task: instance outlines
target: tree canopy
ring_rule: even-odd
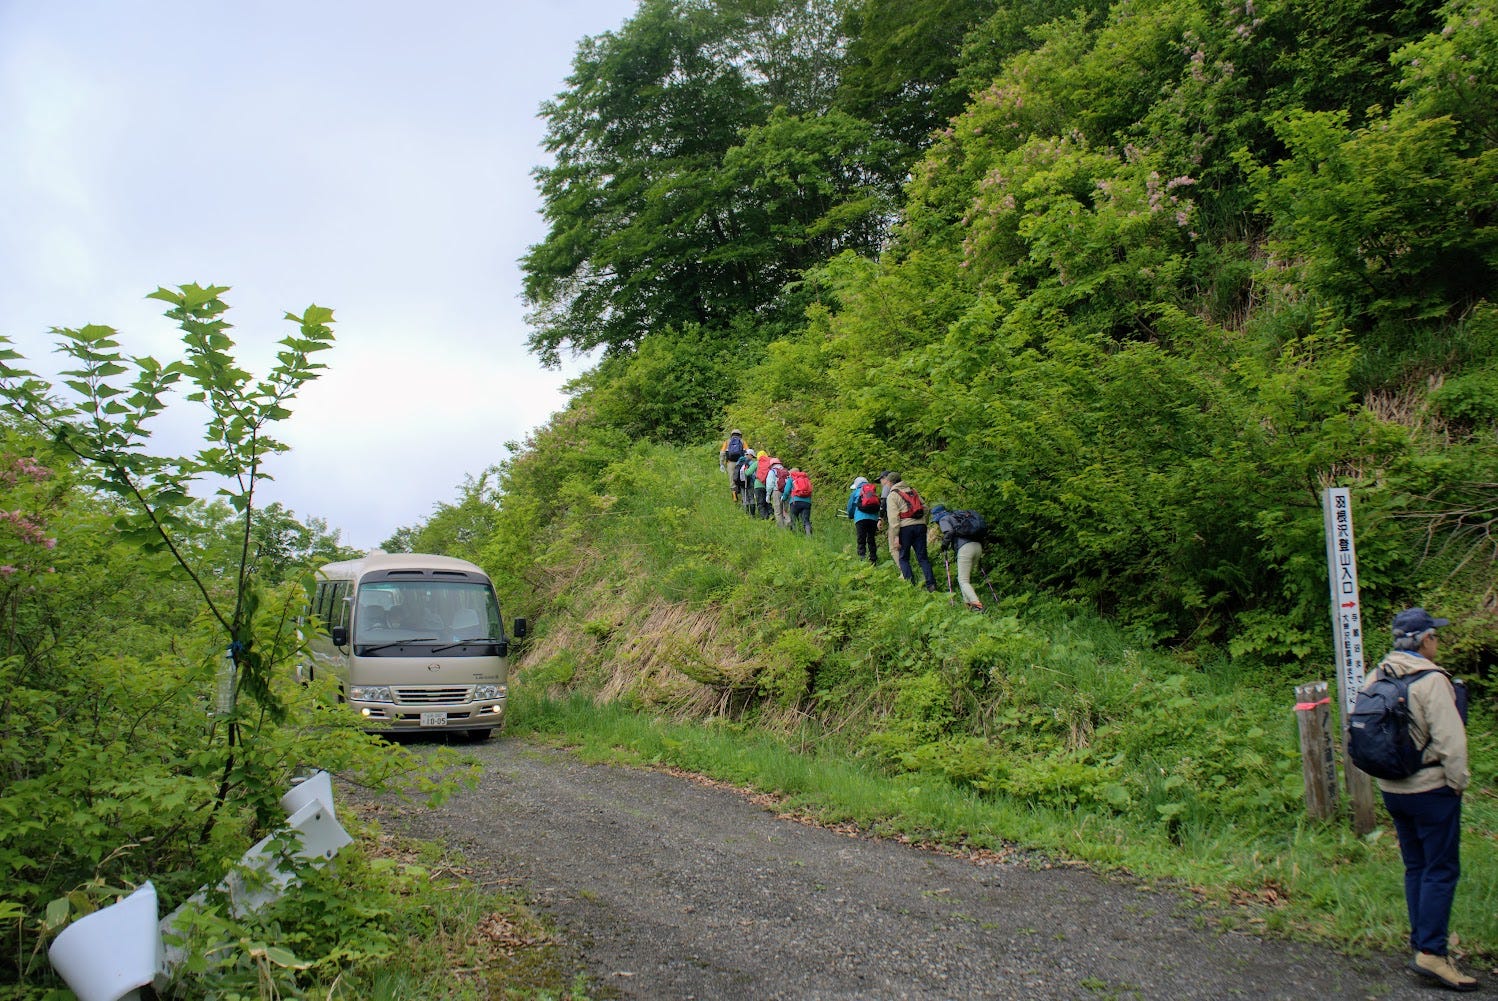
[[[697,324],[720,329],[744,319],[773,320],[784,285],[834,248],[877,249],[892,208],[894,192],[884,180],[885,148],[866,121],[833,112],[840,21],[834,1],[743,0],[724,4],[687,0],[647,0],[620,30],[583,41],[565,91],[541,108],[548,125],[545,147],[554,162],[535,170],[549,232],[521,261],[533,330],[529,343],[544,363],[557,363],[561,350],[629,352],[654,330]]]

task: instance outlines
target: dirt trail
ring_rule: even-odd
[[[1038,869],[1022,860],[978,864],[887,841],[859,838],[782,819],[738,793],[655,771],[582,764],[568,754],[513,739],[496,739],[475,752],[487,765],[480,786],[435,809],[382,804],[385,824],[459,847],[484,880],[517,882],[538,909],[552,916],[603,994],[638,999],[1371,999],[1432,998],[1392,956],[1349,959],[1318,948],[1221,931],[1189,900],[1111,881],[1074,868]]]

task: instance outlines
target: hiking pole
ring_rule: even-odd
[[[982,571],[985,584],[989,589],[995,605],[998,605],[998,600],[995,590],[992,585],[987,570]]]
[[[950,559],[950,554],[944,550],[943,555],[948,587],[949,600],[949,604],[952,603],[953,598],[952,581]]]

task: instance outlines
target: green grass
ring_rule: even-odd
[[[357,850],[361,857],[351,868],[340,858],[349,876],[367,872],[369,864],[384,875],[347,890],[346,896],[362,913],[378,907],[380,924],[395,935],[387,954],[362,957],[356,962],[334,963],[327,973],[314,965],[302,996],[335,999],[433,999],[437,1001],[563,1001],[584,1001],[591,996],[589,978],[576,968],[569,950],[520,896],[481,888],[468,879],[464,860],[444,845],[388,837],[372,827],[361,834]],[[379,900],[371,900],[371,887],[377,885]]]

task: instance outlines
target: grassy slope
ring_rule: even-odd
[[[1332,673],[1328,665],[1307,665],[1303,676],[1276,675],[1210,651],[1175,653],[1148,648],[1098,617],[993,586],[998,599],[983,616],[968,613],[952,595],[930,596],[898,580],[887,559],[872,569],[852,558],[852,524],[833,516],[847,501],[843,484],[819,484],[813,540],[747,519],[733,507],[712,456],[644,445],[607,472],[607,495],[585,515],[562,523],[547,555],[556,584],[518,676],[516,727],[555,732],[602,753],[676,765],[786,795],[795,808],[888,833],[978,848],[1017,843],[1151,879],[1176,880],[1216,898],[1255,902],[1254,923],[1358,946],[1397,948],[1405,934],[1397,852],[1387,832],[1356,839],[1344,822],[1315,825],[1302,816],[1293,685]],[[1498,803],[1492,791],[1493,725],[1489,710],[1478,707],[1471,728],[1476,779],[1466,806],[1464,872],[1453,923],[1468,950],[1492,957],[1498,948]]]

